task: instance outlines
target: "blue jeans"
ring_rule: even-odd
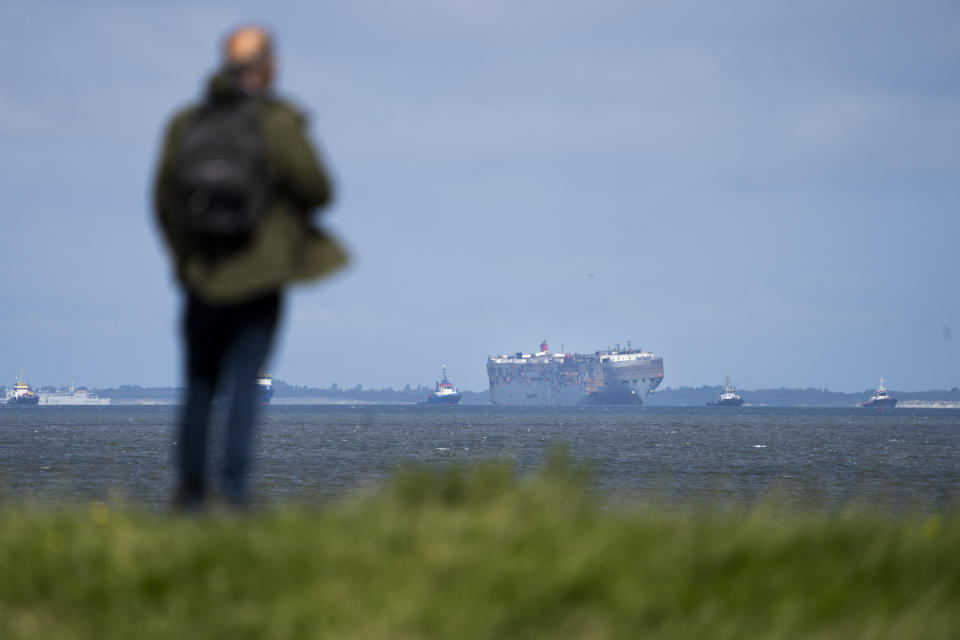
[[[199,506],[204,499],[208,433],[211,407],[218,384],[229,383],[229,389],[223,389],[230,402],[225,443],[225,454],[221,485],[224,496],[229,502],[243,504],[249,500],[247,475],[256,407],[256,379],[269,354],[279,319],[281,303],[280,294],[275,293],[252,300],[234,304],[209,304],[188,293],[182,326],[186,349],[187,391],[176,448],[179,479],[176,500],[180,506]]]

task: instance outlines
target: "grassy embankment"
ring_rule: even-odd
[[[568,465],[553,466],[523,481],[503,466],[403,472],[378,493],[316,510],[281,509],[245,517],[178,518],[95,504],[76,510],[0,509],[0,638],[633,638],[643,635],[696,638],[811,637],[947,638],[960,636],[960,519],[959,514],[893,518],[858,509],[831,515],[810,511],[805,515],[760,507],[744,511],[643,507],[633,511],[599,508]]]

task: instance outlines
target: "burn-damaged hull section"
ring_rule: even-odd
[[[487,365],[491,403],[498,405],[537,406],[568,406],[590,404],[615,404],[619,405],[642,404],[644,397],[659,385],[663,377],[663,359],[652,354],[630,348],[601,351],[591,354],[550,354],[543,343],[540,353],[507,355],[489,357]]]

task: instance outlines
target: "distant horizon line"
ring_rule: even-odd
[[[433,384],[419,384],[415,386],[406,382],[402,387],[373,387],[360,384],[349,386],[341,385],[335,382],[326,387],[320,387],[307,384],[297,384],[274,378],[275,382],[281,382],[285,385],[305,390],[348,392],[411,392],[419,389],[430,388]],[[746,393],[784,390],[808,392],[850,394],[857,394],[867,391],[874,391],[877,387],[867,387],[862,390],[844,391],[822,386],[791,387],[787,386],[773,386],[753,389],[742,387],[736,387],[737,391]],[[185,385],[168,385],[160,386],[123,383],[115,386],[75,385],[61,385],[43,384],[31,387],[35,389],[50,388],[64,388],[68,386],[81,387],[99,391],[104,390],[116,390],[126,387],[163,390],[184,389]],[[700,385],[667,385],[656,390],[652,395],[668,392],[672,392],[723,389],[723,384],[704,384]],[[912,390],[887,387],[891,391],[904,393],[959,392],[958,384],[950,387],[917,389]],[[486,393],[488,389],[475,390],[459,388],[460,393]],[[0,388],[9,388],[13,385],[0,384]]]

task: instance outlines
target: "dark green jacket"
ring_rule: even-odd
[[[267,152],[267,161],[273,187],[270,207],[249,245],[235,252],[212,261],[192,251],[189,240],[177,227],[174,214],[177,203],[175,176],[179,145],[185,127],[193,116],[197,107],[190,107],[178,113],[168,126],[154,185],[154,203],[156,215],[175,264],[178,280],[190,291],[208,302],[221,303],[239,302],[278,290],[292,281],[312,279],[329,273],[346,264],[346,253],[329,235],[312,227],[310,218],[313,211],[328,204],[332,195],[330,183],[306,136],[304,116],[287,103],[266,95],[258,100],[258,111]],[[238,91],[227,75],[219,74],[210,80],[209,91],[216,93]]]

